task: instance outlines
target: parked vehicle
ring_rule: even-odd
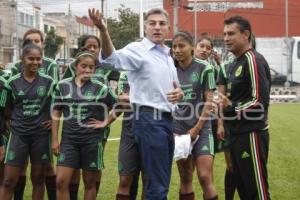
[[[272,86],[282,86],[286,83],[287,79],[287,76],[282,74],[271,68],[270,67],[271,75],[271,80]]]
[[[6,74],[10,75],[11,74],[11,70],[14,65],[14,63],[8,63],[5,65],[5,69],[3,70]]]
[[[67,59],[63,58],[57,58],[56,60],[56,64],[57,63],[59,67],[59,71],[60,75],[63,75],[68,66],[76,59],[70,58]]]
[[[287,38],[283,37],[270,37],[262,38],[258,37],[256,40],[257,48],[256,46],[257,51],[261,53],[265,57],[269,64],[270,68],[274,69],[272,73],[273,73],[272,78],[276,76],[275,81],[273,78],[273,82],[277,84],[279,83],[283,85],[288,86],[298,84],[300,84],[300,37],[291,37]],[[284,77],[282,76],[286,76],[286,83],[282,84]]]

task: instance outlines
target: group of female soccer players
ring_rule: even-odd
[[[80,46],[80,52],[76,55],[75,60],[69,67],[60,82],[57,64],[52,60],[43,56],[43,35],[39,30],[31,29],[24,34],[21,60],[12,68],[12,74],[7,78],[0,76],[0,115],[1,119],[0,128],[1,133],[0,142],[0,179],[1,183],[0,200],[13,199],[22,199],[26,182],[26,170],[29,157],[31,162],[32,199],[43,199],[46,184],[48,199],[77,199],[81,168],[84,186],[84,199],[96,199],[101,179],[101,171],[104,167],[103,158],[104,148],[109,132],[109,125],[116,118],[109,115],[117,102],[117,97],[108,85],[110,71],[103,67],[98,60],[100,49],[100,40],[95,36],[86,36]],[[187,159],[176,161],[180,176],[180,190],[179,199],[195,199],[192,183],[193,173],[195,167],[203,193],[203,199],[217,199],[217,193],[213,183],[213,163],[215,148],[212,128],[217,132],[216,124],[211,124],[209,117],[210,108],[205,103],[212,101],[213,92],[216,88],[215,82],[217,71],[208,61],[212,56],[220,65],[220,58],[214,54],[212,41],[208,36],[204,36],[199,39],[194,47],[193,37],[187,32],[179,32],[173,37],[172,51],[182,89],[185,93],[184,101],[192,104],[201,118],[199,121],[196,115],[188,120],[174,120],[174,134],[184,134],[189,133],[193,139],[200,135],[194,146],[192,153]],[[138,165],[137,147],[135,146],[129,120],[123,122],[119,159],[120,183],[116,199],[136,199],[136,191],[131,186],[137,186],[138,175],[141,169]],[[128,102],[129,86],[126,82],[126,74],[121,74],[118,91],[120,101]],[[191,109],[180,103],[174,114],[176,119],[190,115]],[[57,166],[55,171],[52,160],[52,153],[57,156]],[[198,108],[197,103],[204,103]],[[58,136],[61,129],[62,135]]]
[[[85,199],[95,199],[100,184],[101,170],[103,166],[103,151],[109,128],[96,125],[98,121],[103,121],[117,99],[112,92],[104,83],[109,71],[99,70],[100,65],[97,59],[100,51],[100,40],[94,36],[87,36],[82,45],[83,49],[76,56],[76,60],[70,67],[71,75],[65,74],[66,78],[59,82],[58,66],[53,60],[43,57],[43,35],[39,30],[31,29],[24,34],[21,60],[13,68],[10,76],[6,81],[1,75],[1,130],[0,157],[5,166],[1,165],[1,182],[0,199],[22,199],[26,180],[26,170],[29,157],[31,162],[32,199],[43,199],[44,193],[44,182],[46,184],[48,199],[68,199],[67,195],[76,200],[80,178],[78,169],[82,168],[83,180],[85,187]],[[52,153],[58,156],[56,174],[52,165]],[[58,133],[60,125],[63,131],[60,144],[58,140]],[[59,119],[63,113],[63,124]],[[4,138],[10,138],[5,143]]]

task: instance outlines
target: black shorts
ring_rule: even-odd
[[[7,150],[6,151],[9,136],[9,132],[7,131],[6,131],[0,135],[2,142],[3,142],[1,146],[0,147],[4,146],[6,152]],[[2,167],[1,169],[1,166],[5,165],[4,164],[4,160],[6,159],[4,159],[0,162],[0,172],[2,168],[3,169]]]
[[[28,156],[30,156],[30,160],[31,164],[48,164],[51,162],[50,139],[50,134],[36,135],[33,136],[29,135],[24,136],[22,135],[10,134],[10,138],[9,138],[7,146],[7,150],[5,158],[5,164],[17,166],[22,167],[24,167],[27,162]]]
[[[94,170],[98,171],[102,170],[104,165],[103,158],[103,149],[102,140],[100,139],[96,139],[92,142],[88,143],[81,143],[83,144],[76,143],[68,139],[63,139],[60,145],[60,153],[57,159],[57,165],[60,166],[71,167],[69,168],[88,170]]]
[[[138,147],[135,141],[134,135],[130,136],[129,134],[122,133],[122,136],[120,142],[118,160],[118,165],[119,175],[124,176],[133,176],[139,173],[140,169],[140,164],[138,151]]]
[[[110,134],[110,126],[107,126],[104,130],[102,134],[103,134],[103,143],[106,143]]]
[[[3,143],[3,147],[4,145],[6,149],[7,146],[10,133],[9,131],[5,131],[5,132],[1,134],[2,139]]]
[[[195,144],[192,150],[192,154],[194,158],[205,155],[209,155],[214,156],[214,142],[211,129],[210,127],[203,127],[201,130],[199,138]]]

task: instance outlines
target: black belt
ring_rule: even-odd
[[[164,111],[148,106],[140,106],[134,105],[135,111],[138,112],[149,112],[155,114],[153,115],[157,117],[161,116],[165,118],[172,119],[173,117],[172,118],[172,113],[170,112]]]

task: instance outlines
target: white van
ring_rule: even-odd
[[[286,85],[291,85],[300,84],[300,36],[298,37],[291,37],[287,38],[283,37],[270,37],[262,38],[260,37],[256,38],[256,50],[262,54],[265,57],[269,64],[270,68],[274,70],[280,74],[287,76],[287,80]]]

